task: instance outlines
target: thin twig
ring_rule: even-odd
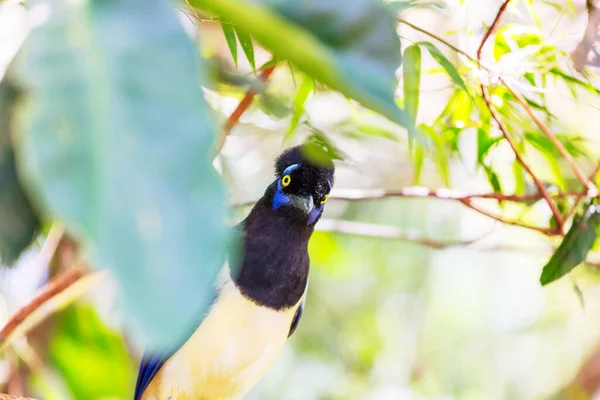
[[[416,230],[399,228],[399,227],[369,223],[354,221],[327,219],[323,218],[318,222],[316,230],[326,232],[334,232],[359,236],[400,240],[414,242],[430,248],[441,249],[457,246],[466,246],[474,243],[482,238],[477,238],[472,240],[456,241],[442,241],[425,237]]]
[[[537,231],[549,236],[553,236],[560,235],[561,231],[531,225],[515,220],[508,220],[494,214],[475,205],[469,200],[465,199],[460,201],[469,208],[487,217],[503,223],[504,224],[516,226],[528,229]]]
[[[6,341],[21,324],[32,314],[50,300],[65,290],[86,275],[85,269],[77,267],[73,267],[57,277],[53,280],[36,296],[28,303],[16,312],[8,321],[0,331],[0,350],[5,347]]]
[[[329,199],[347,200],[367,200],[394,197],[432,198],[444,200],[456,200],[458,201],[476,199],[488,199],[501,201],[522,202],[543,199],[543,196],[539,193],[532,193],[520,195],[513,194],[491,193],[466,194],[459,191],[448,189],[439,189],[433,190],[426,187],[415,186],[395,190],[373,189],[334,189],[330,194]],[[585,191],[579,191],[577,192],[555,192],[547,194],[551,197],[563,198],[564,197],[573,197],[588,193]]]
[[[233,128],[238,122],[243,113],[249,108],[256,93],[251,87],[247,91],[244,97],[233,112],[226,121],[219,137],[215,152],[217,155],[221,150],[227,137]],[[259,78],[263,82],[267,81],[275,69],[276,65],[271,65],[263,70]]]
[[[398,19],[399,22],[404,24],[419,32],[425,34],[439,42],[443,44],[457,53],[462,55],[479,66],[481,68],[489,71],[489,68],[483,65],[481,61],[470,55],[466,51],[462,50],[444,39],[404,19]]]
[[[580,182],[591,192],[591,197],[594,197],[598,191],[594,185],[585,175],[575,162],[572,156],[549,128],[535,113],[531,107],[519,92],[512,88],[505,80],[500,77],[499,79],[509,91],[517,100],[525,110],[530,117],[539,128],[544,133],[565,159],[572,169]]]
[[[477,51],[477,59],[480,65],[482,57],[482,52],[485,44],[489,38],[492,33],[496,30],[504,13],[505,13],[507,7],[511,0],[505,0],[499,9],[494,20],[489,28],[486,32],[483,38]]]
[[[563,222],[562,216],[556,205],[550,197],[547,190],[544,185],[526,162],[518,150],[515,142],[509,133],[492,104],[486,86],[482,83],[480,86],[483,98],[486,104],[503,135],[509,144],[515,156],[519,162],[532,178],[540,193],[547,202],[558,225],[558,231],[562,232]],[[481,61],[482,55],[482,51],[486,42],[492,33],[497,27],[507,7],[511,0],[506,0],[500,8],[492,24],[486,33],[477,51],[477,59]]]

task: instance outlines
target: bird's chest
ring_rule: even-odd
[[[266,370],[275,360],[285,343],[294,314],[299,304],[282,311],[273,310],[256,304],[242,295],[233,284],[227,284],[208,315],[194,334],[174,356],[162,368],[160,381],[170,383],[160,388],[149,388],[151,392],[160,393],[156,400],[177,399],[227,400],[240,398],[257,382]]]

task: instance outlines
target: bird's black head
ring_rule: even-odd
[[[306,147],[296,146],[285,151],[280,155],[275,164],[276,180],[270,185],[265,194],[265,198],[271,202],[272,209],[286,214],[294,220],[304,223],[308,226],[313,226],[323,213],[324,207],[334,183],[334,166],[332,161],[321,160],[317,162],[306,153]]]

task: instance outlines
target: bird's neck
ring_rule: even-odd
[[[235,280],[242,293],[259,304],[278,310],[294,306],[300,299],[305,291],[309,268],[309,258],[307,248],[313,228],[292,219],[285,213],[279,210],[273,210],[268,200],[264,199],[257,203],[243,223],[243,254],[240,264],[239,273]]]

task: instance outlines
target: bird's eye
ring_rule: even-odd
[[[321,204],[325,204],[327,202],[328,198],[328,194],[325,194],[325,195],[322,200],[321,203]]]
[[[290,175],[286,175],[282,178],[281,182],[284,187],[286,187],[291,183],[291,179]]]

